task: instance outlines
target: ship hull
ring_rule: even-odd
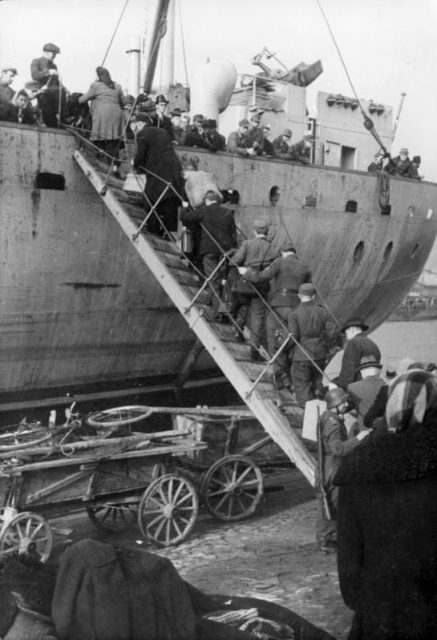
[[[66,132],[1,124],[0,129],[0,250],[2,267],[0,275],[0,401],[14,393],[49,394],[54,390],[73,388],[84,391],[97,385],[113,388],[140,379],[147,385],[175,381],[194,343],[194,336],[162,289],[135,252],[73,159],[76,140]],[[436,215],[429,212],[437,209],[437,184],[392,179],[391,188],[391,215],[382,215],[378,204],[379,190],[377,178],[363,173],[263,159],[256,160],[182,149],[178,151],[184,163],[190,161],[215,175],[221,189],[238,190],[239,204],[234,207],[242,230],[249,235],[255,217],[270,218],[275,244],[292,237],[299,253],[310,265],[322,297],[340,323],[351,314],[364,314],[373,329],[384,321],[410,288],[422,270],[436,235]],[[192,373],[200,379],[215,371],[213,361],[204,352]],[[357,212],[345,212],[346,202],[356,201]],[[279,188],[279,201],[270,201],[271,187]]]

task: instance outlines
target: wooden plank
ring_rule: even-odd
[[[46,497],[80,480],[93,474],[94,472],[94,467],[71,474],[58,481],[44,487],[34,492],[27,495],[26,501],[26,505],[30,505],[44,497]]]
[[[171,445],[136,451],[129,451],[111,456],[101,460],[95,457],[87,456],[70,457],[66,459],[56,459],[48,461],[26,464],[7,470],[3,470],[3,473],[11,477],[19,476],[28,471],[35,470],[39,470],[85,464],[100,462],[105,462],[108,460],[119,460],[142,457],[147,458],[156,456],[157,457],[168,454],[175,455],[179,455],[183,453],[189,453],[207,448],[207,443],[190,441],[180,445]]]

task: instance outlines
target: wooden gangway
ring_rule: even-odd
[[[145,216],[143,207],[129,202],[127,196],[120,188],[108,186],[112,183],[101,170],[96,162],[82,150],[76,150],[73,157],[127,237],[132,247],[139,255],[179,311],[194,333],[265,430],[303,474],[311,485],[315,487],[315,461],[287,416],[280,408],[282,400],[269,375],[268,362],[251,363],[249,346],[236,341],[233,326],[211,321],[208,313],[212,309],[205,303],[209,300],[208,283],[201,285],[189,267],[179,247],[175,244],[143,231],[141,223]]]

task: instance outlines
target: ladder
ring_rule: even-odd
[[[144,208],[125,201],[127,196],[119,189],[107,186],[106,177],[80,149],[74,152],[75,160],[123,231],[131,244],[177,308],[189,326],[265,430],[303,474],[311,485],[315,487],[315,460],[278,406],[280,397],[272,382],[264,377],[267,363],[254,363],[250,361],[248,345],[237,343],[232,326],[208,320],[208,305],[202,303],[202,289],[184,260],[178,247],[152,234],[139,232],[139,221],[144,218]]]

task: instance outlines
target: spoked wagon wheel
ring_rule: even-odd
[[[132,406],[115,407],[92,414],[86,418],[86,422],[91,426],[96,427],[111,428],[138,422],[148,417],[153,412],[148,406],[137,406]]]
[[[209,512],[218,519],[224,521],[236,521],[246,518],[255,511],[263,493],[263,478],[260,468],[249,458],[238,454],[220,459],[209,468],[205,475],[202,485],[201,492],[203,501]]]
[[[138,521],[141,532],[146,539],[159,546],[165,547],[182,542],[190,533],[195,523],[198,513],[198,496],[192,483],[184,477],[174,474],[166,474],[155,479],[145,491],[141,500],[138,511]]]
[[[19,428],[12,431],[0,434],[0,452],[5,452],[23,449],[41,444],[51,438],[53,434],[48,429],[34,428],[36,429],[28,428],[19,429]]]
[[[30,555],[38,558],[41,562],[45,562],[49,557],[53,543],[53,536],[49,524],[40,515],[29,512],[24,512],[15,516],[9,523],[5,525],[0,534],[0,557],[8,555]]]
[[[113,532],[115,533],[125,531],[136,522],[137,516],[137,502],[133,503],[112,501],[107,502],[86,507],[87,513],[93,524],[100,530],[106,532]]]

